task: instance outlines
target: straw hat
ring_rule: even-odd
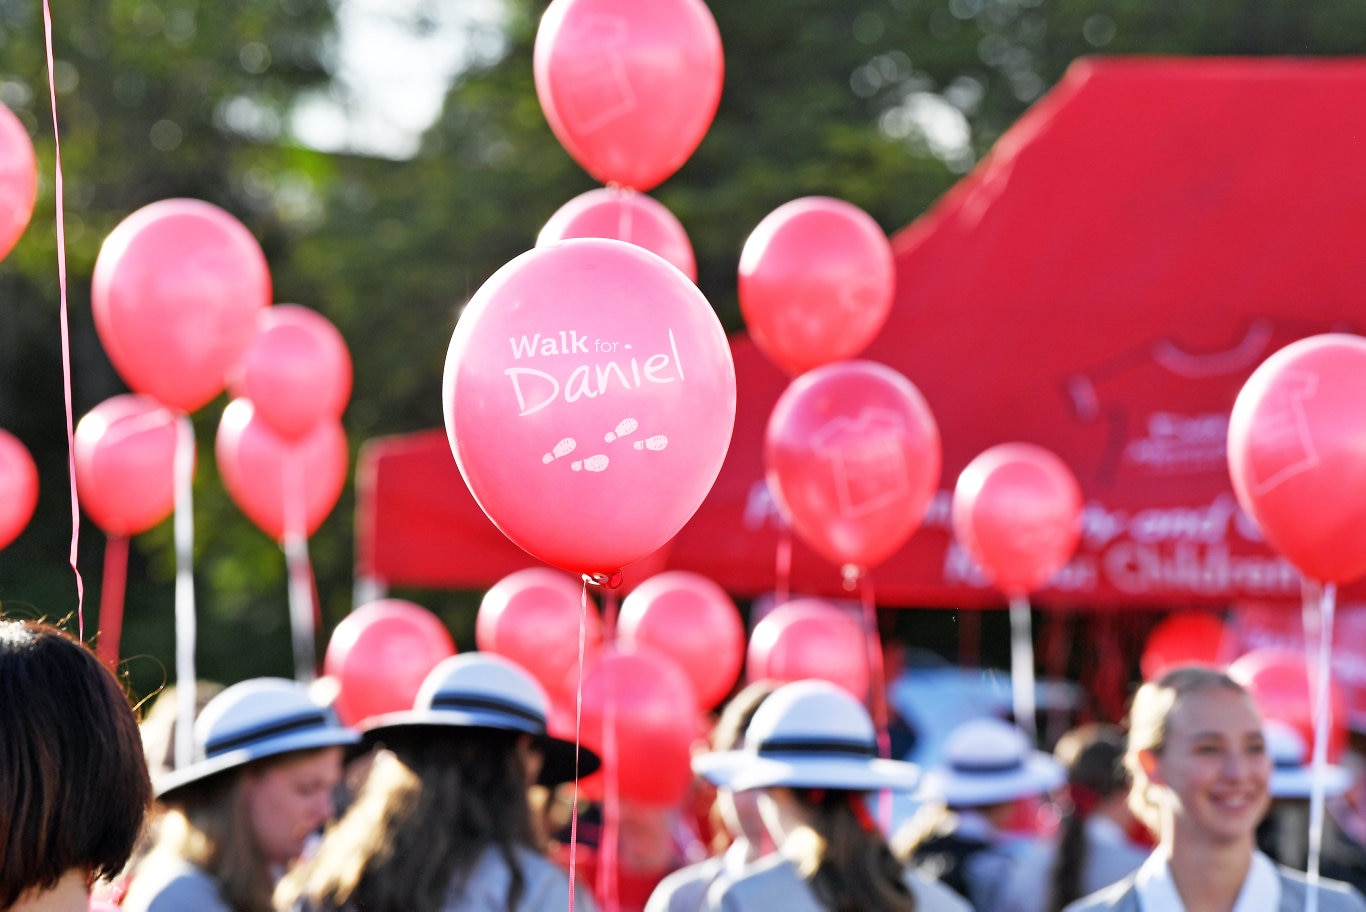
[[[950,807],[979,807],[1045,793],[1062,785],[1066,777],[1065,767],[1049,754],[1033,749],[1024,734],[1014,726],[999,719],[987,717],[967,721],[951,732],[945,743],[945,761],[926,772],[922,786],[922,795],[942,800]]]
[[[360,734],[341,724],[331,709],[314,701],[304,685],[288,679],[265,677],[243,681],[226,688],[207,703],[193,725],[193,761],[184,767],[156,777],[155,790],[157,797],[164,798],[185,786],[254,761],[293,751],[355,744]]]
[[[1310,798],[1313,782],[1313,768],[1309,761],[1309,749],[1303,737],[1295,727],[1279,719],[1266,719],[1263,726],[1268,750],[1274,765],[1269,784],[1269,793],[1274,798]],[[1323,787],[1325,795],[1330,797],[1344,793],[1351,784],[1351,773],[1342,766],[1329,764],[1324,767]]]
[[[378,715],[363,723],[363,735],[368,744],[383,743],[392,739],[429,734],[439,729],[466,728],[515,731],[533,735],[544,752],[544,762],[538,784],[552,786],[594,773],[601,764],[597,755],[586,747],[547,734],[547,696],[539,683],[517,664],[497,654],[474,652],[452,656],[438,663],[424,680],[411,710]]]
[[[713,784],[737,791],[778,786],[870,791],[882,788],[907,791],[915,787],[921,775],[918,767],[910,763],[877,758],[876,732],[867,711],[855,697],[832,683],[818,680],[804,680],[780,686],[760,705],[746,731],[743,749],[698,755],[693,761],[693,770]]]

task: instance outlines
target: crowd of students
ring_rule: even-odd
[[[80,642],[39,622],[0,620],[0,904],[2,910],[70,912],[107,901],[138,912],[422,912],[593,910],[603,906],[589,882],[547,852],[547,795],[598,768],[593,751],[547,733],[547,696],[529,674],[503,657],[474,652],[446,659],[428,676],[411,710],[372,718],[353,731],[301,684],[281,679],[249,679],[207,696],[193,727],[194,760],[177,768],[165,763],[166,737],[146,729],[146,749],[118,680]],[[1288,753],[1247,692],[1220,670],[1188,665],[1140,686],[1133,699],[1126,729],[1091,725],[1069,732],[1048,755],[1001,719],[966,720],[946,743],[942,762],[930,769],[878,756],[878,732],[861,702],[833,684],[815,680],[746,686],[725,707],[693,769],[714,791],[724,846],[661,879],[644,905],[646,912],[802,912],[1045,912],[1366,911],[1361,894],[1347,883],[1307,877],[1282,851],[1308,792],[1302,743]],[[913,793],[921,804],[914,816],[892,827],[886,793]],[[1334,770],[1329,791],[1346,795],[1352,775]],[[1360,882],[1366,871],[1350,858],[1337,871]]]

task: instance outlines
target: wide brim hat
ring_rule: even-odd
[[[547,730],[548,698],[538,682],[520,666],[497,654],[477,652],[454,655],[442,661],[428,674],[416,697],[413,709],[374,716],[362,725],[363,742],[371,746],[410,741],[455,728],[519,732],[532,735],[545,757],[537,784],[550,787],[592,774],[600,767],[600,757],[587,747],[552,735]]]
[[[695,773],[713,784],[736,791],[773,787],[825,788],[855,791],[889,790],[912,791],[920,780],[920,768],[908,762],[878,758],[876,732],[865,707],[852,695],[828,681],[806,680],[780,686],[759,707],[746,730],[743,749],[697,755],[692,762]]]
[[[945,742],[945,761],[926,771],[921,784],[920,794],[924,799],[941,801],[951,808],[981,807],[1047,793],[1061,786],[1066,780],[1065,767],[1050,754],[1033,749],[1020,730],[998,718],[971,719],[953,731]]]
[[[208,702],[194,723],[193,734],[194,757],[188,765],[156,776],[153,783],[155,795],[161,799],[171,798],[183,788],[252,762],[296,751],[353,745],[360,740],[359,732],[342,725],[332,710],[312,699],[307,688],[298,682],[281,678],[254,678],[228,687]]]
[[[1268,751],[1275,765],[1268,784],[1269,794],[1274,798],[1307,799],[1311,797],[1315,778],[1315,771],[1308,758],[1309,748],[1299,731],[1289,724],[1277,719],[1268,719],[1263,722]],[[1330,797],[1341,795],[1351,787],[1352,773],[1342,766],[1327,763],[1322,770],[1323,795]]]

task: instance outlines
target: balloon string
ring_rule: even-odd
[[[784,523],[779,530],[779,536],[775,556],[775,608],[784,604],[790,599],[790,586],[793,543],[791,527]]]
[[[891,757],[886,675],[883,653],[877,619],[875,595],[870,574],[857,568],[845,569],[847,579],[851,570],[859,582],[865,638],[871,681],[872,710],[879,756],[885,760]],[[884,834],[891,833],[892,821],[891,791],[887,789],[880,789],[878,795],[878,811],[879,823]]]
[[[581,735],[584,665],[587,622],[587,593],[588,579],[585,575],[581,592],[578,643],[575,712],[575,749],[574,762],[575,770],[571,807],[569,859],[569,897],[568,912],[573,912],[576,874],[576,858]]]
[[[1327,771],[1327,745],[1329,730],[1332,723],[1330,698],[1332,646],[1336,593],[1335,583],[1324,583],[1317,606],[1307,597],[1304,604],[1306,636],[1311,628],[1311,620],[1318,633],[1317,664],[1311,664],[1310,669],[1314,674],[1311,698],[1314,716],[1307,876],[1306,912],[1317,912],[1318,906],[1325,797],[1324,782]]]
[[[306,530],[305,484],[298,447],[290,447],[286,452],[282,471],[285,520],[284,538],[282,544],[287,564],[288,590],[296,679],[306,684],[312,683],[316,675],[315,632],[312,575]]]
[[[66,428],[68,448],[68,476],[71,505],[72,528],[69,553],[69,564],[75,577],[77,593],[78,638],[84,641],[84,623],[83,608],[84,586],[77,562],[80,526],[80,514],[75,471],[72,377],[68,307],[64,212],[64,179],[62,167],[55,84],[52,22],[49,1],[43,0],[43,12],[46,58],[54,137],[55,165],[54,170],[55,223],[60,303],[60,323]]]
[[[113,671],[117,668],[119,654],[129,552],[129,539],[123,535],[108,535],[106,541],[99,614],[99,629],[96,648],[97,657]]]
[[[1031,742],[1037,742],[1036,725],[1034,663],[1032,639],[1030,604],[1027,595],[1010,595],[1009,608],[1011,632],[1012,686],[1015,721],[1030,738]]]
[[[635,190],[614,184],[609,184],[609,191],[616,199],[618,210],[618,226],[617,231],[618,239],[627,242],[632,242],[633,218],[632,208],[628,203]]]
[[[619,786],[620,775],[616,727],[617,699],[616,668],[608,668],[614,680],[609,680],[604,707],[603,736],[605,782],[603,808],[603,826],[600,837],[597,885],[604,912],[619,912],[618,856],[621,808]],[[605,600],[605,617],[612,619],[604,628],[605,641],[611,644],[615,612],[615,598],[609,591]]]
[[[192,482],[195,457],[195,438],[193,425],[186,414],[178,419],[178,432],[173,464],[174,486],[174,542],[176,558],[175,621],[177,700],[177,721],[175,733],[175,767],[180,770],[192,760],[192,730],[195,712],[196,676],[195,668],[196,614],[193,575],[193,517]]]

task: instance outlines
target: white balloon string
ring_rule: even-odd
[[[618,211],[618,224],[617,231],[618,239],[627,242],[632,242],[633,220],[633,212],[629,202],[634,190],[613,185],[609,190],[616,199]]]
[[[1324,782],[1327,772],[1327,744],[1330,728],[1333,723],[1330,694],[1331,680],[1332,639],[1335,611],[1336,587],[1335,583],[1324,583],[1316,614],[1318,637],[1317,663],[1308,669],[1314,676],[1311,688],[1311,702],[1314,712],[1314,736],[1313,740],[1307,873],[1306,912],[1318,912],[1320,872],[1325,803]],[[1310,603],[1306,602],[1306,615],[1310,610]]]
[[[186,414],[178,420],[178,432],[173,464],[174,486],[174,543],[176,558],[175,619],[177,710],[174,751],[176,769],[182,768],[191,762],[193,750],[192,733],[196,702],[195,650],[196,646],[196,614],[193,569],[193,548],[194,536],[192,486],[195,457],[195,436],[192,422]]]
[[[80,513],[76,479],[74,448],[74,421],[68,304],[64,214],[64,180],[61,155],[54,70],[53,31],[49,1],[43,0],[43,13],[45,44],[51,110],[54,134],[54,184],[56,251],[57,255],[60,305],[59,311],[63,374],[65,414],[68,451],[68,472],[72,525],[69,553],[69,564],[76,578],[78,638],[84,642],[84,624],[83,607],[84,585],[77,563],[80,527]]]
[[[587,620],[587,590],[589,578],[584,576],[581,592],[577,663],[575,714],[575,770],[571,808],[569,859],[568,875],[569,879],[569,899],[568,912],[573,912],[575,897],[577,830],[582,710],[582,702]]]
[[[298,447],[290,447],[286,452],[283,466],[284,534],[282,545],[286,559],[288,582],[288,596],[296,679],[306,684],[312,683],[316,676],[315,631],[315,611],[311,568],[306,530],[305,501],[306,493]]]
[[[1011,595],[1009,602],[1011,634],[1012,686],[1014,716],[1017,723],[1029,737],[1032,743],[1036,743],[1034,655],[1032,641],[1031,611],[1028,597],[1024,595]]]
[[[870,678],[871,709],[874,722],[879,758],[888,759],[891,755],[886,677],[882,646],[877,620],[875,594],[870,574],[860,567],[852,569],[860,588],[862,615]],[[890,789],[880,789],[878,795],[878,821],[884,834],[890,834],[892,826],[892,806]],[[850,573],[847,566],[844,572]]]

